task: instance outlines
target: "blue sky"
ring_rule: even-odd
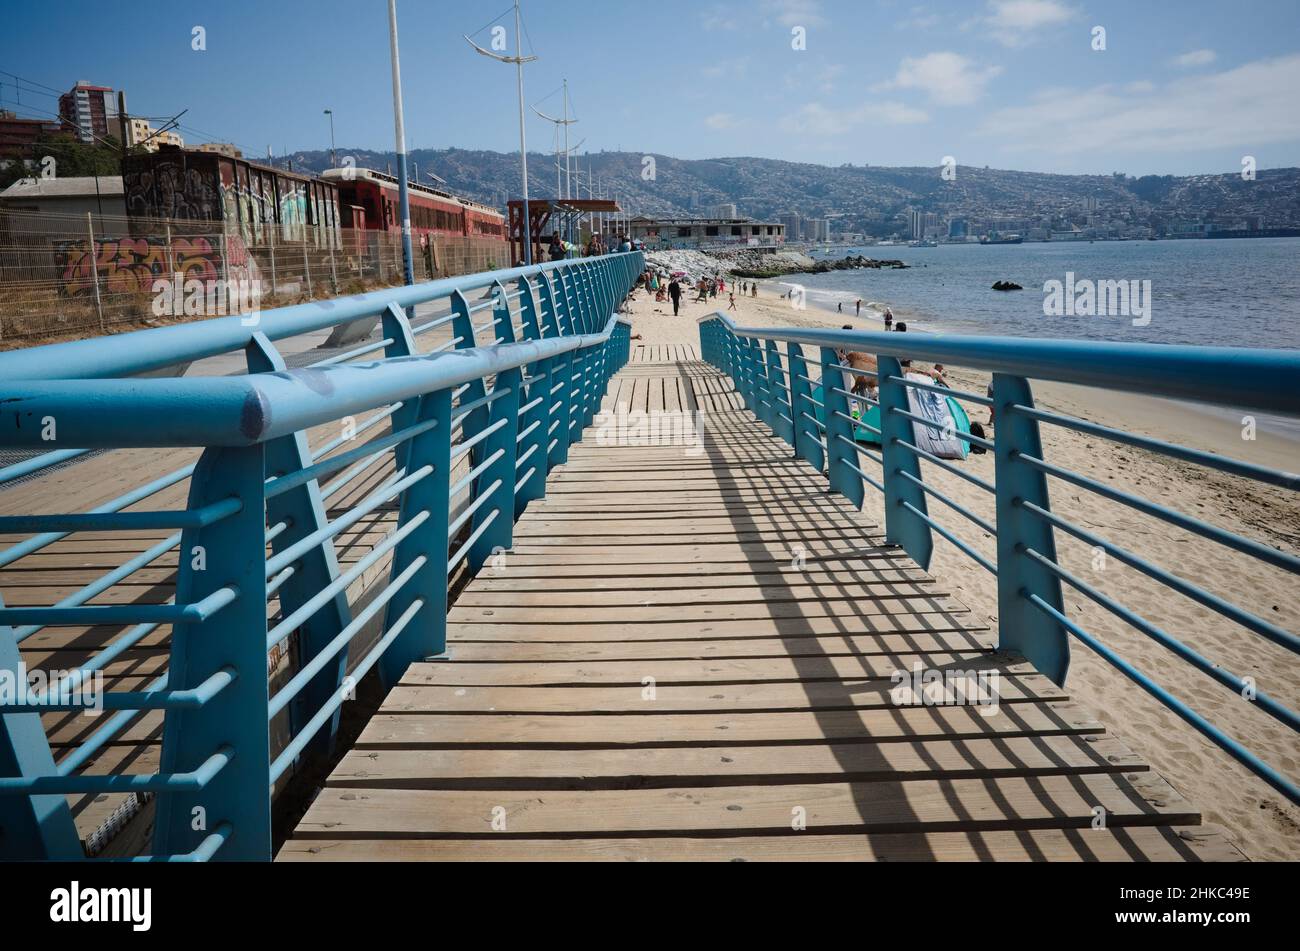
[[[717,0],[524,0],[524,19],[537,61],[526,68],[526,101],[553,113],[561,107],[555,91],[567,76],[579,122],[572,131],[590,150],[621,149],[689,158],[748,155],[830,164],[939,165],[947,155],[964,164],[1056,172],[1190,173],[1240,170],[1243,155],[1254,156],[1260,168],[1300,165],[1300,2],[1292,0],[997,0]],[[338,147],[391,148],[393,141],[386,12],[384,0],[265,0],[18,3],[6,0],[0,69],[61,91],[80,79],[126,89],[131,113],[165,117],[181,111],[186,142],[233,141],[254,154],[329,147],[326,108],[334,109]],[[518,149],[514,70],[474,54],[462,38],[505,10],[510,0],[398,0],[408,146]],[[0,106],[31,115],[58,110],[55,99],[25,90],[18,106],[13,77],[0,74]],[[529,151],[552,149],[553,127],[529,113]],[[190,48],[195,25],[206,29],[206,51]],[[1097,26],[1105,28],[1105,50],[1092,49]]]

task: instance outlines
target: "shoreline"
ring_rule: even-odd
[[[1034,396],[1064,403],[1076,408],[1072,411],[1102,425],[1134,429],[1148,435],[1162,431],[1168,440],[1219,455],[1223,445],[1234,446],[1233,457],[1286,471],[1295,471],[1300,457],[1300,432],[1292,421],[1226,407],[1131,393],[1119,393],[1051,381],[1031,380]],[[760,294],[779,303],[787,289],[797,284],[806,288],[804,313],[815,310],[843,324],[854,323],[856,329],[883,330],[883,310],[886,306],[895,312],[895,323],[907,323],[909,331],[961,335],[958,331],[939,323],[907,306],[863,298],[862,314],[852,313],[852,302],[857,299],[850,291],[812,289],[798,279],[799,271],[781,277],[756,280]],[[1256,419],[1256,439],[1249,440],[1243,438],[1245,415]],[[847,308],[841,312],[835,306],[837,297],[842,298]],[[792,315],[801,312],[790,307]]]

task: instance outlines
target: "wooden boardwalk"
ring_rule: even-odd
[[[675,859],[1240,860],[1242,856],[1159,776],[1020,658],[993,650],[994,634],[840,499],[742,408],[729,383],[684,347],[639,347],[612,385],[606,408],[706,414],[699,445],[603,445],[593,429],[516,526],[514,550],[467,585],[451,610],[447,660],[413,664],[335,770],[278,858],[296,861],[387,859]],[[891,675],[914,668],[997,674],[997,705],[896,705]]]

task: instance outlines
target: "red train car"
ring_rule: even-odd
[[[411,182],[408,186],[412,233],[416,236],[429,233],[452,236],[470,236],[506,240],[505,218],[497,209],[428,186]],[[335,168],[324,171],[320,177],[338,187],[344,227],[364,227],[371,230],[400,231],[399,202],[399,182],[394,176],[366,168]],[[350,205],[361,209],[364,214],[350,214]],[[348,218],[363,220],[354,222]]]

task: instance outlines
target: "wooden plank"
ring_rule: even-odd
[[[968,706],[899,707],[843,710],[782,712],[614,715],[410,714],[376,714],[356,742],[356,748],[393,747],[439,749],[468,745],[495,747],[526,745],[547,747],[704,745],[731,745],[833,741],[884,742],[1094,733],[1103,733],[1102,726],[1070,704],[1053,702],[998,706],[996,715]],[[888,697],[888,682],[845,684],[844,695],[872,691]],[[654,710],[654,701],[645,699],[640,684],[623,689],[640,698],[646,710]]]
[[[592,659],[579,662],[557,661],[541,664],[462,661],[412,663],[400,681],[409,684],[573,686],[582,685],[640,685],[649,677],[657,683],[747,683],[777,680],[806,682],[816,680],[859,679],[889,679],[899,672],[909,672],[916,666],[926,670],[1025,673],[1033,670],[1032,664],[1009,662],[1004,656],[986,651],[799,656],[692,659],[688,660],[652,659],[637,661]]]
[[[779,618],[835,617],[850,623],[853,618],[918,611],[959,613],[965,610],[947,598],[917,596],[861,600],[823,600],[807,602],[672,606],[648,605],[631,607],[619,606],[582,608],[556,607],[546,610],[545,620],[554,623],[642,623],[676,621],[692,618],[703,621],[724,620],[758,620]],[[492,623],[531,622],[539,619],[538,609],[508,606],[492,607],[453,607],[448,616],[450,623],[469,623],[477,620]]]
[[[328,780],[327,786],[372,789],[488,790],[547,789],[565,790],[735,786],[849,782],[890,782],[1140,772],[1149,768],[1131,750],[1112,738],[1091,735],[954,741],[932,740],[911,743],[736,746],[644,749],[566,749],[562,755],[542,756],[528,749],[460,749],[440,751],[437,757],[421,750],[353,750],[346,753]]]
[[[798,583],[792,579],[789,583],[743,586],[705,586],[647,589],[643,588],[566,590],[479,590],[475,588],[465,591],[457,600],[457,608],[503,606],[544,608],[578,606],[590,609],[652,604],[659,607],[677,605],[689,607],[701,604],[722,605],[760,603],[770,605],[788,602],[806,602],[812,600],[892,600],[938,595],[930,581],[909,579],[895,581]]]
[[[889,654],[982,650],[988,647],[980,641],[988,641],[965,631],[938,634],[892,635],[841,635],[833,637],[805,637],[789,641],[779,637],[717,638],[685,640],[549,642],[534,638],[519,642],[453,640],[452,646],[454,662],[573,662],[591,660],[717,659],[775,657],[859,656],[870,654]]]
[[[790,638],[842,634],[935,633],[970,631],[982,636],[981,647],[989,647],[996,639],[981,620],[969,614],[936,610],[842,618],[832,616],[775,618],[684,620],[645,622],[633,626],[620,622],[590,622],[579,624],[549,622],[534,615],[528,619],[511,623],[494,622],[490,617],[480,622],[453,621],[449,626],[449,641],[454,644],[464,641],[522,641],[536,639],[548,642],[689,640],[717,638],[774,637]]]
[[[468,839],[294,839],[284,843],[276,861],[298,862],[421,861],[456,862],[602,861],[731,862],[741,861],[894,862],[962,861],[1145,862],[1241,862],[1247,860],[1220,829],[1207,825],[1108,829],[1035,830],[934,833],[888,833],[833,835],[787,831],[780,835],[707,838]]]
[[[807,829],[829,834],[860,832],[948,832],[993,830],[1091,828],[1097,806],[1105,810],[1108,828],[1199,823],[1199,815],[1165,782],[1147,772],[1119,776],[1105,775],[871,783],[841,783],[677,789],[567,791],[448,791],[324,788],[296,829],[296,839],[386,835],[450,836],[553,835],[672,835],[682,833],[787,833],[795,815],[805,820]],[[494,819],[505,824],[505,831],[494,831]]]
[[[582,714],[639,714],[650,715],[683,713],[798,712],[817,710],[897,709],[889,693],[873,681],[833,681],[800,683],[765,682],[730,685],[657,685],[652,705],[641,692],[619,687],[572,687],[559,690],[526,686],[443,686],[398,684],[387,694],[381,714],[405,713]],[[1049,702],[1068,699],[1068,694],[1039,673],[1000,677],[997,696],[1000,704]]]

